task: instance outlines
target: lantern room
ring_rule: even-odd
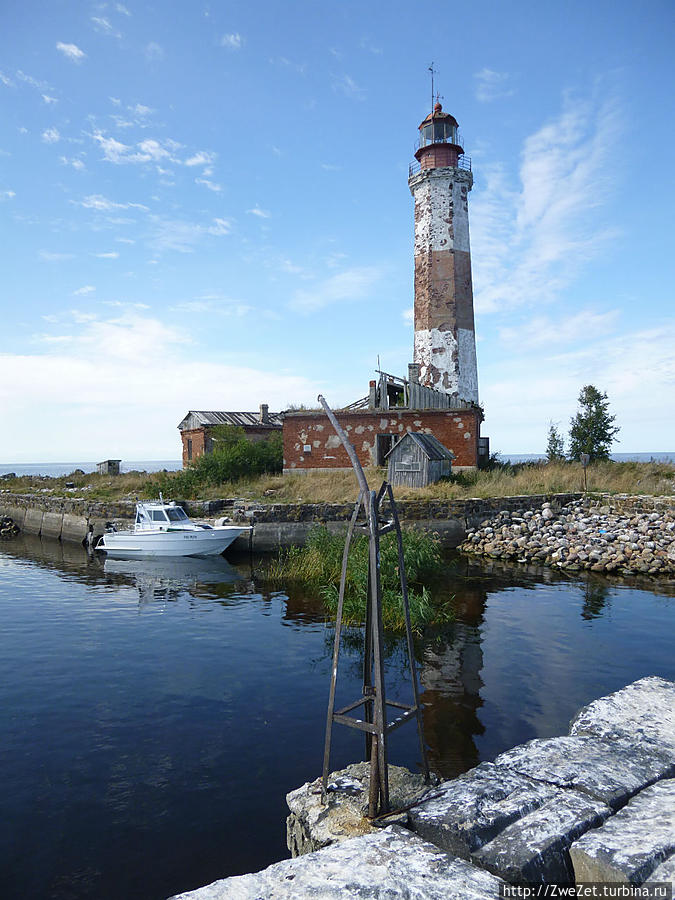
[[[463,150],[456,120],[452,115],[443,112],[441,102],[436,102],[432,113],[426,117],[419,127],[420,137],[415,155],[422,169],[451,166],[452,167],[464,167],[460,160],[463,160]]]

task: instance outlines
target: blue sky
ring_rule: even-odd
[[[188,409],[254,409],[264,401],[274,410],[314,401],[319,390],[336,406],[364,396],[379,355],[382,369],[403,375],[412,353],[413,206],[406,179],[419,123],[430,109],[429,63],[434,62],[443,106],[457,117],[474,173],[470,213],[480,390],[493,451],[541,452],[551,419],[566,431],[582,384],[606,390],[621,430],[618,452],[675,450],[673,272],[673,6],[666,2],[406,4],[396,2],[96,3],[6,1],[0,16],[0,213],[3,222],[0,354],[0,411],[8,428],[2,453],[5,461],[177,458],[180,445],[176,426]]]

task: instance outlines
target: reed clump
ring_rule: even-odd
[[[311,529],[304,547],[293,546],[279,551],[264,573],[264,578],[273,584],[281,586],[296,585],[316,592],[324,602],[330,617],[336,618],[345,536],[331,534],[324,526]],[[448,564],[443,558],[439,542],[436,536],[405,529],[402,534],[405,566],[409,590],[409,604],[411,623],[414,632],[421,633],[425,627],[445,625],[453,619],[452,599],[433,587],[447,571]],[[387,631],[402,632],[405,628],[405,618],[401,591],[397,543],[395,533],[389,533],[380,540],[382,602],[383,625]],[[369,543],[366,535],[356,535],[352,540],[348,561],[342,622],[346,625],[363,625],[365,615],[368,578]]]

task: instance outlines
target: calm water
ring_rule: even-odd
[[[0,546],[0,876],[1,896],[62,900],[165,897],[228,875],[258,869],[285,856],[285,792],[320,774],[332,635],[311,598],[260,591],[251,561],[105,562],[89,559],[81,548],[24,537]],[[675,678],[672,641],[675,601],[667,585],[660,594],[598,578],[577,582],[547,573],[494,565],[488,569],[464,563],[447,581],[459,615],[453,627],[417,646],[432,767],[448,778],[528,738],[561,734],[580,705],[649,673]],[[338,702],[354,700],[359,691],[359,648],[342,651]],[[392,734],[391,761],[416,769],[419,762],[413,725]],[[335,727],[333,761],[336,767],[359,759],[363,741],[349,729]],[[408,700],[400,642],[388,647],[388,684],[391,697]]]

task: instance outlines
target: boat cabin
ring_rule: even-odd
[[[136,509],[135,530],[157,529],[164,530],[170,527],[189,522],[189,518],[182,508],[173,501],[169,503],[160,502],[154,503],[138,503]]]

